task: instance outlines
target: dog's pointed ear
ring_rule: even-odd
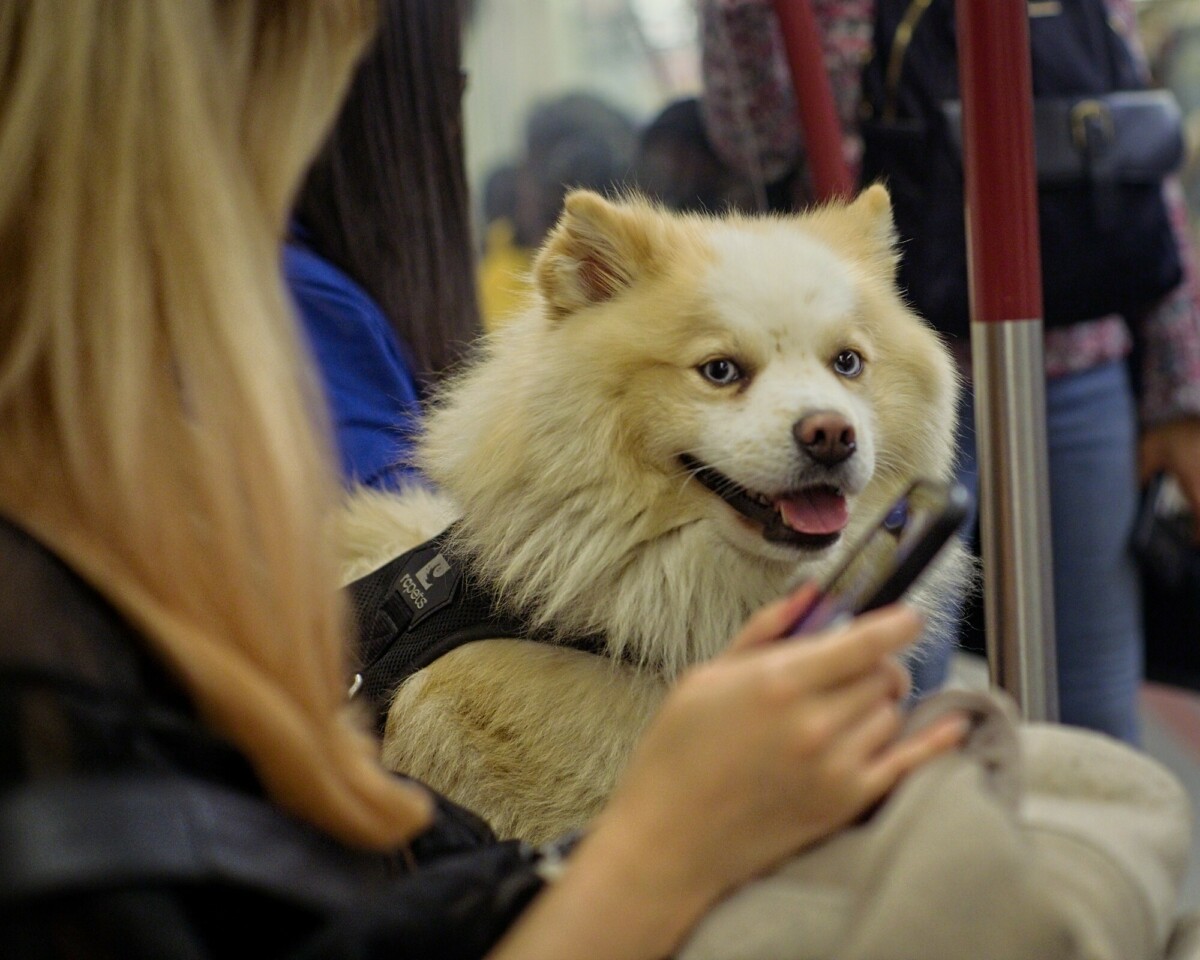
[[[890,194],[883,184],[877,182],[866,188],[850,203],[848,210],[859,222],[863,236],[871,242],[874,254],[883,259],[892,260],[896,254],[898,236],[895,225]]]
[[[619,207],[591,191],[577,190],[565,197],[563,214],[538,255],[533,271],[536,283],[555,319],[586,307],[607,301],[631,286],[652,263],[654,244],[647,227],[646,214],[649,208],[643,202]]]

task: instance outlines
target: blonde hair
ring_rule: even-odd
[[[11,0],[0,5],[0,437],[0,508],[61,554],[131,620],[191,693],[204,719],[247,753],[272,797],[285,808],[350,843],[378,848],[404,841],[429,820],[430,800],[377,765],[375,744],[345,707],[345,620],[328,533],[336,489],[318,396],[279,275],[280,240],[295,185],[331,118],[374,19],[374,4],[361,0]]]

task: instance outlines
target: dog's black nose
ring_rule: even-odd
[[[794,424],[793,433],[799,447],[814,460],[826,466],[833,466],[844,461],[852,455],[856,448],[856,436],[854,428],[843,416],[831,411],[816,411],[805,416]]]

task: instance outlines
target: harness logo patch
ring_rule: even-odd
[[[393,589],[412,614],[410,628],[448,603],[454,596],[462,573],[452,565],[436,544],[416,552],[406,562],[394,584]]]
[[[447,573],[450,568],[443,555],[439,552],[433,559],[419,570],[416,575],[417,581],[424,590],[430,590],[432,579],[440,577]]]

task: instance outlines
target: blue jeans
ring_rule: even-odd
[[[1139,740],[1137,698],[1143,671],[1142,611],[1138,571],[1129,545],[1138,507],[1136,403],[1125,364],[1119,361],[1047,381],[1046,397],[1057,666],[1061,721],[1105,732],[1134,744]],[[959,480],[973,490],[978,486],[972,397],[968,396],[961,416]],[[944,680],[951,650],[947,649],[915,666],[914,685],[921,691],[933,690]]]

